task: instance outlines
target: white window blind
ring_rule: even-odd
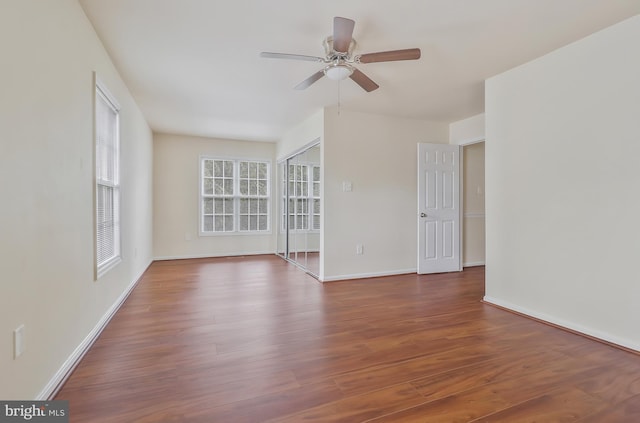
[[[95,206],[96,226],[96,276],[99,277],[120,261],[120,214],[119,147],[119,106],[101,83],[97,82],[96,86],[95,123],[96,127],[95,154],[95,169],[96,185],[95,190],[96,202]]]

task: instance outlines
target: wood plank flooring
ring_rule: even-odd
[[[154,262],[124,304],[55,398],[69,400],[71,422],[230,422],[547,422],[640,422],[640,356],[480,303],[484,292],[484,267],[471,268],[459,273],[421,276],[415,274],[322,284],[276,256],[247,257]]]

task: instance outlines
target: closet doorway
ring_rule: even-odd
[[[317,278],[320,271],[320,215],[321,211],[320,166],[320,143],[318,141],[294,155],[278,163],[278,172],[279,190],[281,199],[280,204],[277,247],[278,255],[295,264]]]

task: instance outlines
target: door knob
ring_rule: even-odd
[[[427,215],[426,213],[420,213],[420,217],[424,218],[428,216]]]

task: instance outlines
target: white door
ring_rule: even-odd
[[[461,271],[460,196],[460,147],[455,145],[439,144],[428,144],[420,143],[418,149],[418,273],[433,273],[457,271]]]

